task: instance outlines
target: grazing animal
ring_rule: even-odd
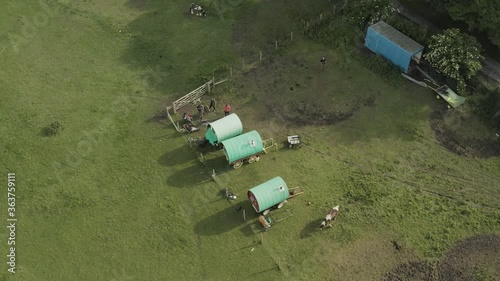
[[[205,17],[206,15],[206,13],[202,7],[194,3],[191,3],[190,6],[190,14],[198,16],[202,16]]]
[[[322,230],[325,226],[329,226],[332,227],[331,222],[333,220],[335,220],[339,212],[339,207],[338,205],[334,207],[333,207],[328,214],[327,213],[324,219],[321,223],[320,227]]]

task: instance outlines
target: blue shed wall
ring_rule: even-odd
[[[399,67],[403,72],[408,73],[408,71],[412,55],[410,54],[399,46],[381,35],[369,27],[367,33],[365,40],[365,46],[371,50],[375,53],[381,55]]]

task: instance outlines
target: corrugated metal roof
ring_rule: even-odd
[[[206,139],[213,145],[241,134],[243,131],[243,127],[241,121],[237,115],[233,113],[209,124],[205,136]]]
[[[261,212],[289,198],[289,193],[288,188],[285,182],[282,178],[278,176],[270,180],[250,189],[248,192],[248,196],[254,208],[257,212]]]
[[[424,47],[415,41],[399,31],[393,27],[382,21],[379,22],[370,26],[369,28],[375,31],[384,37],[393,42],[407,52],[412,55],[414,55],[420,51],[424,49]]]
[[[255,154],[257,154],[263,151],[263,142],[258,132],[256,130],[240,135],[222,142],[224,148],[224,152],[230,164],[233,162]]]

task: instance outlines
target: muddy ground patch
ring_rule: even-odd
[[[500,156],[500,138],[489,137],[485,138],[480,134],[475,134],[472,132],[463,133],[462,123],[465,118],[457,117],[454,122],[448,121],[452,118],[446,118],[447,116],[445,111],[435,111],[431,113],[429,122],[430,126],[433,131],[437,141],[449,150],[459,155],[467,157],[477,157],[481,158],[496,157]]]
[[[384,281],[401,281],[405,280],[418,281],[445,281],[480,280],[500,280],[500,263],[498,260],[500,253],[500,236],[492,234],[474,236],[457,242],[446,254],[440,261],[433,262],[419,261],[415,261],[399,264],[382,279]]]

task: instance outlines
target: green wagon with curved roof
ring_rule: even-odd
[[[245,161],[249,163],[252,163],[260,160],[259,154],[264,150],[263,142],[261,137],[259,133],[255,130],[226,140],[222,142],[224,153],[228,161],[235,169],[241,167]]]
[[[205,139],[209,141],[213,145],[218,145],[223,141],[234,137],[242,134],[243,130],[242,122],[237,115],[233,113],[220,119],[210,123],[207,128],[205,135]]]
[[[256,212],[261,213],[265,215],[269,212],[271,207],[281,208],[286,201],[290,195],[289,190],[285,182],[282,178],[278,176],[272,179],[250,189],[247,193],[249,199],[252,205]]]

